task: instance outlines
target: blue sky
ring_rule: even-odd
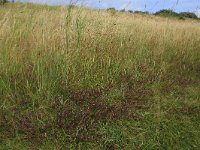
[[[200,15],[200,0],[156,0],[71,0],[74,2],[76,1],[80,4],[95,8],[102,9],[113,7],[117,9],[137,10],[148,11],[153,12],[157,11],[161,9],[172,9],[178,12],[183,11],[199,12],[199,17]],[[63,4],[69,3],[70,0],[18,0],[18,1],[46,3],[53,5],[58,4],[58,5]]]

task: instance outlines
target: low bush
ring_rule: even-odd
[[[129,13],[133,13],[133,11],[132,10],[128,10]]]
[[[198,19],[197,15],[195,13],[189,12],[185,12],[177,13],[172,10],[162,9],[164,10],[161,10],[155,13],[154,15],[168,17],[175,17],[179,19],[184,20],[185,18]]]
[[[172,10],[165,9],[161,10],[155,13],[154,15],[162,16],[167,17],[180,17],[178,16],[180,15]]]
[[[198,19],[197,15],[195,13],[189,12],[181,12],[179,15],[182,17],[186,18],[197,19]]]
[[[147,11],[134,11],[134,13],[139,14],[149,14],[149,12]]]
[[[4,4],[8,2],[7,0],[0,0],[0,4]]]

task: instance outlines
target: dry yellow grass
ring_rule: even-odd
[[[150,53],[154,55],[161,55],[172,48],[178,53],[179,50],[183,53],[190,53],[195,49],[199,49],[200,35],[200,31],[199,22],[174,20],[166,18],[162,18],[151,16],[144,16],[133,14],[117,12],[113,14],[107,11],[100,11],[82,8],[73,8],[69,11],[64,7],[56,7],[40,6],[28,4],[16,4],[15,7],[9,5],[2,9],[1,10],[1,27],[0,31],[1,43],[1,51],[8,49],[12,51],[11,55],[14,61],[27,54],[42,50],[42,52],[49,54],[58,50],[71,53],[66,57],[70,57],[70,61],[73,61],[74,53],[76,56],[77,50],[82,55],[90,53],[91,60],[102,61],[106,60],[107,57],[121,59],[125,64],[127,60],[132,60],[133,53],[137,52],[139,53],[137,57],[143,57],[143,55],[149,55]],[[101,51],[102,57],[98,59],[97,56],[96,50]]]

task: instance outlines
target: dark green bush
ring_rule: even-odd
[[[172,10],[162,9],[164,10],[161,10],[155,13],[154,15],[168,17],[175,17],[179,19],[184,20],[185,18],[198,19],[197,15],[195,13],[189,12],[185,12],[177,13]]]
[[[0,4],[4,4],[8,2],[7,0],[0,0]]]
[[[197,15],[195,13],[189,12],[181,12],[179,15],[182,17],[186,18],[197,19],[198,19]]]
[[[117,11],[115,8],[108,8],[107,11],[113,16],[117,13],[118,9]]]
[[[175,12],[172,10],[166,9],[162,9],[164,10],[161,10],[155,13],[154,15],[168,17],[179,17],[179,14]]]
[[[179,20],[185,20],[185,19],[182,15],[181,17],[180,15]]]
[[[109,8],[106,10],[110,10],[108,11],[113,10],[111,11],[115,10],[114,11],[117,9],[113,8]]]
[[[132,10],[128,10],[129,13],[133,13],[133,11]]]
[[[134,13],[139,14],[149,14],[149,12],[147,11],[134,11]]]

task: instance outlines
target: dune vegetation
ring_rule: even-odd
[[[137,149],[186,149],[198,149],[200,145],[200,22],[195,20],[181,20],[156,16],[136,14],[125,12],[116,12],[105,10],[96,10],[82,7],[68,6],[51,6],[22,3],[0,5],[0,149],[57,149],[106,149],[113,150],[122,149],[126,150]]]

